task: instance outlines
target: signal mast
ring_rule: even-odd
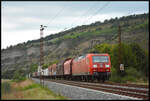
[[[44,84],[44,79],[41,77],[42,71],[43,73],[42,68],[44,63],[44,59],[43,48],[43,33],[44,27],[48,27],[47,26],[39,25],[41,26],[40,29],[40,84],[42,84],[41,79],[43,79],[43,86]]]
[[[122,63],[123,61],[122,62],[122,57],[121,53],[122,55],[121,50],[121,27],[119,23],[118,28],[118,56],[119,54],[118,61],[121,75],[123,75],[124,71],[124,64]]]

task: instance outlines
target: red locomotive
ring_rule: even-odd
[[[76,58],[69,58],[64,61],[59,62],[61,63],[55,64],[54,64],[48,67],[49,76],[47,77],[52,78],[62,79],[79,80],[87,81],[91,80],[92,81],[97,79],[98,81],[102,80],[104,83],[104,81],[109,79],[111,72],[111,63],[109,54],[105,53],[101,54],[90,53]]]
[[[64,75],[69,75],[73,78],[76,79],[84,80],[82,79],[89,80],[93,80],[97,79],[98,80],[103,80],[103,82],[108,79],[109,79],[110,75],[110,71],[111,67],[110,57],[109,54],[86,54],[88,55],[77,57],[79,58],[72,59],[68,59],[68,60],[64,62]]]

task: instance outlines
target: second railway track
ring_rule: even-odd
[[[145,86],[134,85],[126,84],[122,84],[116,83],[116,86],[115,83],[97,83],[81,82],[74,81],[62,80],[54,80],[44,79],[46,80],[54,82],[59,83],[70,85],[75,86],[86,88],[97,90],[106,92],[113,93],[121,95],[123,95],[136,98],[147,100],[149,99],[149,90],[147,85],[147,87]]]

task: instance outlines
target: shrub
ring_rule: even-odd
[[[143,72],[143,75],[147,77],[149,77],[149,70],[148,72],[149,66],[148,55],[148,51],[144,50],[137,44],[133,43],[132,45],[131,43],[132,50],[135,54],[137,63],[137,70]]]
[[[20,82],[26,80],[26,77],[22,75],[19,71],[15,71],[14,75],[13,76],[13,80],[12,81],[16,82]]]
[[[117,83],[121,83],[122,79],[121,81],[122,78],[116,74],[115,75],[111,75],[110,81],[117,82]]]
[[[129,75],[125,76],[123,79],[122,77],[122,81],[126,83],[128,81],[132,82],[136,82],[136,78],[134,76]]]
[[[140,77],[140,72],[138,72],[136,68],[131,67],[127,67],[125,70],[127,74],[128,75],[136,78],[140,78],[141,76]]]

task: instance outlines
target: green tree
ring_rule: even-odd
[[[136,59],[136,57],[132,51],[132,49],[130,45],[122,43],[121,46],[121,55],[120,53],[121,57],[121,60],[125,67],[126,68],[130,67],[128,66],[135,68],[136,68],[137,64]],[[118,70],[118,74],[121,74],[119,73],[120,71],[119,72],[120,67],[119,69],[120,65],[118,62],[119,53],[118,50],[118,45],[115,45],[112,50],[112,56],[111,54],[112,57],[111,58],[113,67],[117,69]]]
[[[132,50],[136,56],[137,66],[137,70],[142,72],[144,76],[145,75],[147,78],[149,75],[149,70],[148,72],[149,68],[148,54],[148,51],[142,49],[138,44],[134,43],[131,44]]]
[[[29,67],[31,67],[31,73],[36,72],[38,68],[38,65],[37,64],[33,64]]]
[[[98,50],[100,54],[101,53],[106,53],[111,54],[111,45],[104,43],[105,44],[97,45],[96,44],[95,50]]]
[[[44,69],[48,68],[49,64],[44,64],[43,66],[43,70]]]

